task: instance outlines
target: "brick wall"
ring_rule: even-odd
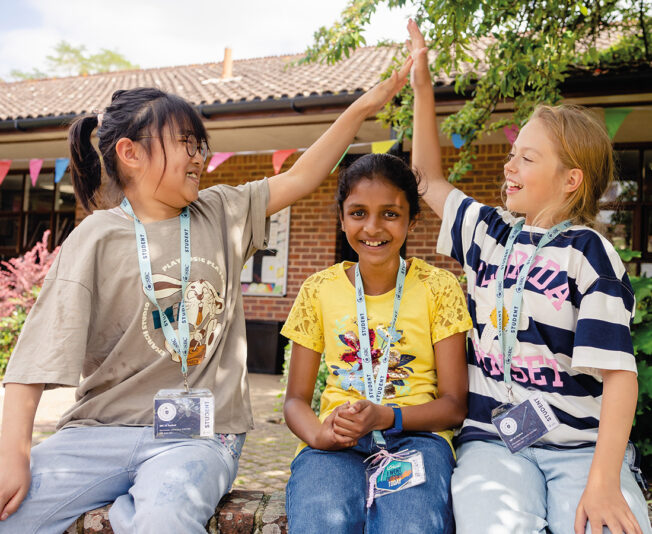
[[[244,297],[246,319],[284,321],[303,280],[313,273],[329,266],[338,261],[336,242],[339,228],[334,201],[336,178],[334,174],[328,178],[315,193],[293,205],[291,215],[287,297]],[[497,206],[500,202],[500,186],[502,182],[502,168],[505,154],[509,151],[509,145],[480,145],[472,174],[457,184],[464,192],[485,203]],[[221,183],[235,185],[273,174],[271,154],[265,155],[233,156],[210,174],[204,174],[201,179],[202,188]],[[435,253],[441,220],[424,204],[421,219],[414,230],[409,234],[407,246],[407,257],[417,256],[431,263],[459,274],[461,270],[455,261]],[[451,167],[456,158],[457,150],[446,146],[443,150],[443,161],[445,168]],[[287,170],[297,158],[296,153],[285,162],[282,171]]]

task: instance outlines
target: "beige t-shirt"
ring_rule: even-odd
[[[65,241],[47,276],[40,295],[29,315],[7,368],[4,383],[45,383],[47,387],[77,386],[75,404],[63,415],[57,427],[107,425],[152,425],[153,397],[159,389],[183,387],[181,366],[163,334],[158,310],[149,302],[142,288],[133,221],[116,210],[94,212],[81,223]],[[246,373],[247,346],[240,277],[244,262],[258,249],[266,247],[268,224],[265,213],[269,195],[268,185],[266,179],[236,187],[216,186],[201,191],[198,200],[190,204],[191,226],[191,275],[184,295],[190,327],[189,387],[210,389],[215,397],[215,431],[225,433],[242,433],[253,427]],[[155,291],[159,305],[176,329],[181,295],[179,218],[145,224],[149,244]]]

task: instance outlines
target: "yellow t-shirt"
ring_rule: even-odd
[[[454,275],[447,271],[430,265],[419,259],[412,259],[406,278],[396,326],[401,335],[400,340],[391,346],[385,391],[382,403],[403,406],[424,404],[438,397],[437,378],[433,345],[446,337],[472,328],[463,293]],[[339,405],[365,398],[363,373],[359,349],[355,289],[344,271],[354,263],[344,262],[310,276],[303,284],[282,330],[284,336],[305,347],[323,354],[330,373],[321,399],[320,421],[324,419]],[[395,289],[383,295],[365,296],[372,353],[372,362],[375,376],[382,356],[382,340],[377,333],[379,328],[389,328],[393,310]],[[450,443],[453,431],[437,432]]]

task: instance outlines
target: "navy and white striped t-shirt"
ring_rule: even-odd
[[[597,232],[585,226],[572,226],[540,250],[532,265],[524,290],[516,345],[511,369],[515,402],[525,400],[534,389],[542,392],[561,424],[538,441],[537,445],[575,447],[596,443],[602,393],[601,369],[636,371],[629,325],[635,310],[634,294],[623,264],[613,246]],[[500,439],[490,419],[492,409],[507,401],[506,388],[503,382],[502,352],[498,339],[495,288],[495,278],[511,228],[519,219],[505,210],[483,205],[454,189],[446,200],[437,251],[460,261],[467,277],[468,307],[475,327],[469,333],[467,356],[469,377],[469,412],[458,437],[458,443],[476,439]],[[508,309],[520,267],[528,259],[546,230],[526,225],[516,240],[506,271],[504,307]],[[510,319],[504,311],[504,323]]]

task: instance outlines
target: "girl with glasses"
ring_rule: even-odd
[[[115,533],[200,533],[234,480],[245,435],[253,423],[246,379],[246,339],[240,276],[244,262],[267,242],[269,216],[314,191],[330,172],[364,120],[378,111],[406,82],[410,63],[361,97],[284,173],[236,187],[220,185],[199,191],[208,135],[196,110],[182,98],[151,88],[116,91],[104,114],[81,117],[70,127],[71,172],[77,198],[88,211],[113,198],[112,208],[93,212],[73,231],[62,246],[20,336],[6,374],[0,462],[0,530],[4,533],[60,533],[82,513],[112,502],[109,519]],[[43,389],[61,386],[77,387],[75,404],[62,416],[56,433],[30,451],[34,414]],[[91,133],[97,129],[101,159],[91,143]]]

